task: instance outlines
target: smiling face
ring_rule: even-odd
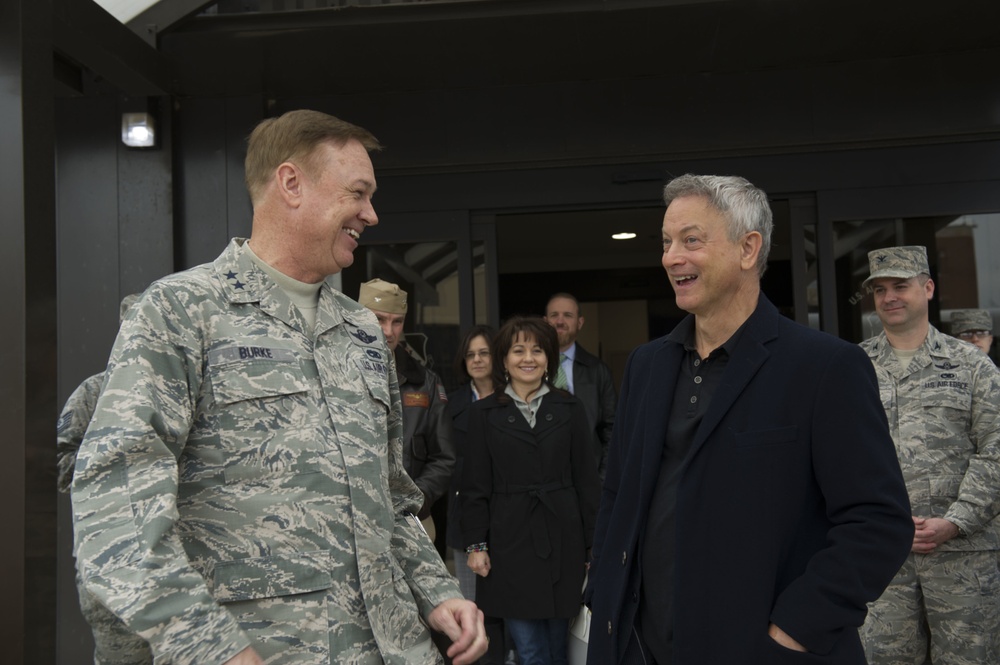
[[[480,381],[490,378],[492,370],[492,364],[489,345],[484,336],[479,335],[473,338],[470,342],[466,351],[465,358],[465,364],[466,370],[470,378],[474,381]]]
[[[560,351],[565,351],[574,343],[580,330],[584,323],[584,319],[580,316],[578,303],[570,298],[562,297],[555,297],[547,304],[545,319],[555,328],[558,338]]]
[[[352,140],[341,146],[331,141],[320,144],[305,165],[299,165],[302,171],[301,196],[297,220],[292,231],[296,233],[296,262],[302,274],[309,276],[313,279],[295,278],[303,281],[314,283],[340,271],[352,264],[360,235],[366,227],[378,224],[378,219],[372,204],[376,183],[372,164],[367,151],[359,141]]]
[[[504,367],[509,377],[510,383],[515,392],[520,395],[531,393],[539,388],[544,378],[547,367],[547,357],[545,352],[534,337],[523,333],[518,333],[514,338],[510,347],[504,359]]]
[[[898,335],[923,328],[928,322],[928,304],[934,294],[934,282],[928,276],[917,276],[906,279],[886,277],[873,280],[871,286],[873,292],[876,312],[887,333]]]
[[[724,215],[701,196],[684,196],[673,200],[666,211],[662,225],[663,243],[662,263],[674,290],[678,307],[697,316],[708,316],[723,313],[733,304],[749,280],[757,281],[756,257],[759,251],[759,233],[753,232],[736,242],[729,239],[729,225]]]

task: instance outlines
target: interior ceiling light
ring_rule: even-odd
[[[148,112],[122,113],[122,141],[127,147],[144,148],[154,147],[156,143],[156,133],[155,124],[152,114]]]
[[[612,238],[616,240],[623,240],[634,239],[636,236],[636,234],[632,232],[622,232],[618,233],[612,234]]]

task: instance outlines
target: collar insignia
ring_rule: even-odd
[[[233,287],[238,290],[244,290],[245,283],[240,282],[237,274],[230,270],[226,275],[226,279],[230,281]]]

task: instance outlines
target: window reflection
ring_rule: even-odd
[[[414,358],[430,367],[441,379],[447,391],[458,385],[453,369],[454,353],[460,342],[460,314],[456,242],[420,242],[362,246],[355,254],[355,264],[344,277],[344,292],[351,297],[356,299],[361,282],[376,278],[395,283],[408,293],[408,310],[404,326],[404,343]]]
[[[881,332],[881,325],[875,312],[872,296],[860,287],[869,272],[867,252],[875,249],[903,245],[923,245],[927,247],[931,273],[936,285],[935,296],[929,305],[931,324],[947,334],[951,314],[954,310],[972,308],[989,310],[996,321],[1000,315],[1000,263],[993,259],[1000,250],[1000,213],[956,216],[843,221],[834,224],[837,305],[840,336],[851,341],[860,341]],[[811,295],[810,312],[815,301]]]

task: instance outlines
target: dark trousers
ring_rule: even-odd
[[[485,625],[486,633],[490,640],[487,653],[480,660],[480,665],[503,665],[507,649],[506,646],[504,624],[502,618],[491,617],[487,616],[485,619]]]
[[[486,633],[490,641],[487,653],[476,663],[480,665],[503,665],[506,651],[505,644],[504,626],[502,618],[485,617],[485,625]],[[447,649],[451,646],[452,642],[445,634],[431,631],[434,642],[442,656],[446,665],[451,665],[451,660],[446,654]]]
[[[446,665],[451,665],[451,660],[446,653],[448,648],[450,648],[452,641],[446,634],[431,630],[431,635],[436,647],[441,654]]]

